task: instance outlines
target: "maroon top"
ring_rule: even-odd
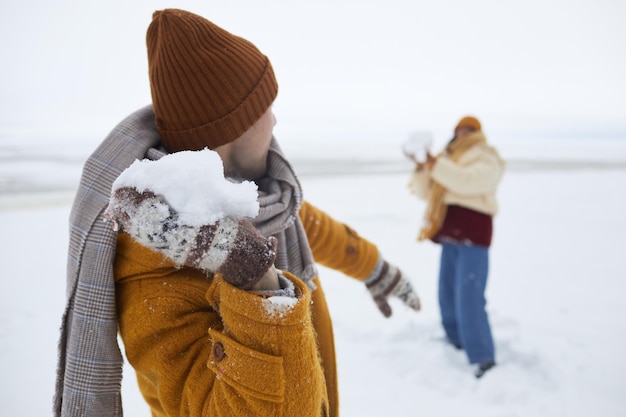
[[[439,231],[433,236],[432,241],[438,243],[456,243],[489,247],[491,243],[493,230],[492,216],[470,209],[456,205],[448,205],[446,215],[443,224]]]

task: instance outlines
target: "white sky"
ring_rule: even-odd
[[[112,0],[105,2],[26,0],[6,3],[0,16],[0,47],[4,56],[0,71],[0,141],[19,132],[86,132],[100,139],[124,116],[150,101],[145,45],[145,33],[153,11],[167,7],[183,8],[208,18],[233,33],[248,38],[271,58],[281,89],[274,109],[278,119],[277,135],[313,139],[319,136],[384,136],[420,129],[448,132],[459,118],[469,112],[478,116],[488,131],[520,131],[532,134],[561,131],[579,134],[626,136],[626,3],[622,0],[479,0],[471,1],[363,0],[326,0],[306,2],[292,0],[252,1],[130,1]]]

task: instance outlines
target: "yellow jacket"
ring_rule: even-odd
[[[267,305],[272,301],[261,294],[243,291],[231,285],[218,274],[209,280],[202,271],[186,268],[178,269],[162,255],[138,244],[127,234],[119,232],[115,265],[118,322],[127,357],[137,374],[140,389],[154,416],[338,416],[337,377],[332,325],[321,284],[317,277],[314,281],[317,287],[312,293],[302,281],[285,271],[286,277],[294,283],[298,301],[293,305],[276,311]],[[320,210],[305,202],[299,213],[316,261],[362,281],[374,270],[379,256],[378,249],[347,226],[334,220]]]

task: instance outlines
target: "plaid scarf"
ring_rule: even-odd
[[[433,180],[431,190],[428,201],[425,217],[424,225],[419,233],[418,240],[421,241],[432,238],[441,227],[445,218],[448,206],[444,203],[445,187],[439,183]],[[445,149],[437,158],[446,157],[450,159],[454,162],[458,162],[465,152],[474,146],[481,144],[486,144],[486,138],[482,132],[477,131],[467,135],[451,140],[448,144]]]
[[[252,221],[255,226],[263,235],[276,237],[278,241],[277,256],[274,263],[278,269],[289,271],[302,280],[313,290],[315,287],[312,281],[318,274],[305,231],[299,216],[299,210],[303,200],[302,189],[293,169],[284,156],[276,140],[272,140],[268,157],[267,175],[258,181],[260,210],[256,218]]]
[[[109,203],[112,182],[136,159],[158,159],[166,154],[157,148],[159,139],[151,106],[146,106],[132,114],[115,127],[86,162],[70,216],[70,239],[67,268],[67,304],[63,315],[58,350],[58,360],[54,408],[54,416],[122,416],[121,387],[123,360],[117,341],[117,329],[114,271],[114,263],[117,240],[117,235],[101,216]],[[268,157],[268,175],[259,181],[260,213],[253,222],[263,234],[276,236],[279,242],[276,268],[287,270],[300,277],[312,287],[312,280],[317,274],[308,242],[298,215],[302,199],[301,186],[292,168],[273,138]]]

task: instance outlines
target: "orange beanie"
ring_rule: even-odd
[[[461,119],[457,124],[455,128],[455,132],[458,128],[463,127],[469,127],[477,131],[481,131],[481,124],[477,118],[470,116],[466,116]]]
[[[146,37],[147,43],[150,85],[157,127],[164,147],[169,151],[212,149],[233,141],[250,128],[268,109],[276,98],[278,87],[270,61],[251,43],[226,31],[200,16],[179,9],[168,9],[155,12]]]

